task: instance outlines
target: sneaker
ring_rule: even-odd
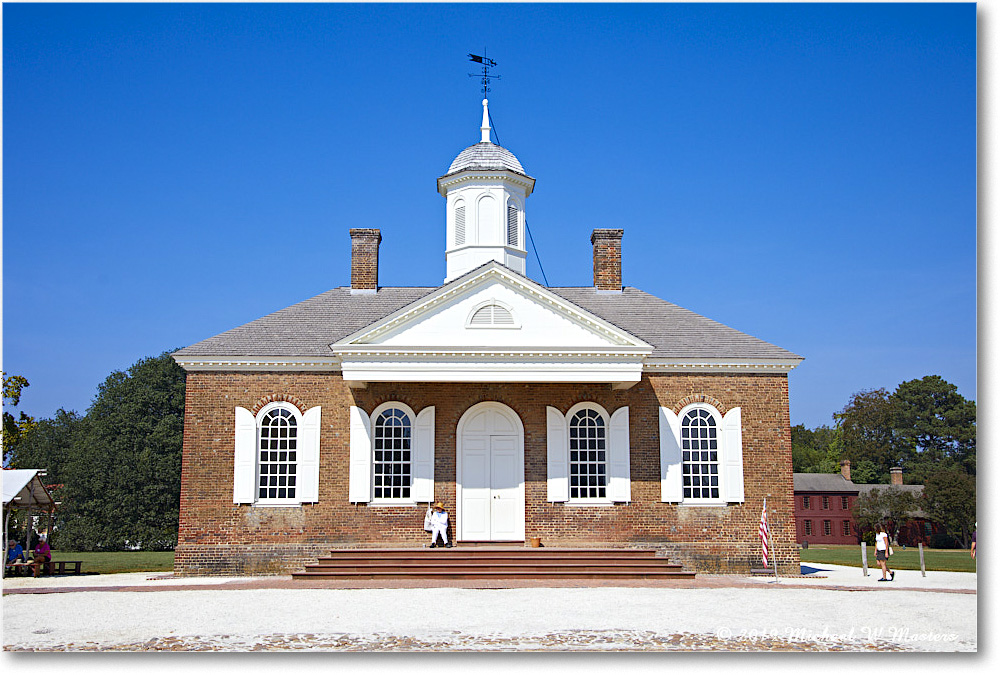
[[[449,543],[445,544],[445,547],[450,548],[454,546],[453,543]]]
[[[436,548],[437,546],[437,544],[436,543],[432,543],[430,546],[430,548]]]
[[[886,578],[885,578],[881,578],[876,581],[882,582],[886,582],[890,580]]]
[[[890,571],[890,575],[889,580],[892,581],[894,580],[894,571]]]

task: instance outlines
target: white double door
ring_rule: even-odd
[[[465,424],[460,436],[459,487],[459,539],[469,541],[524,541],[524,491],[523,434],[511,417],[515,413],[493,408],[486,408]]]

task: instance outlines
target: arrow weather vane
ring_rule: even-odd
[[[477,77],[481,78],[482,87],[482,91],[484,98],[491,91],[490,84],[491,79],[501,79],[500,75],[491,75],[489,68],[498,66],[495,61],[484,56],[475,55],[470,53],[468,56],[470,61],[482,64],[482,72],[474,74],[469,73],[469,77]]]

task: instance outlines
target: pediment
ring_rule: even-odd
[[[385,318],[331,345],[335,352],[370,348],[420,350],[442,349],[575,351],[584,350],[649,353],[652,347],[636,337],[497,263],[489,263],[443,286],[437,291]]]

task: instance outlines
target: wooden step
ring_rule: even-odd
[[[521,546],[490,546],[468,547],[459,546],[454,548],[334,549],[301,571],[293,574],[294,579],[593,579],[634,579],[695,578],[694,573],[684,571],[682,566],[656,556],[656,551],[649,549],[580,548],[529,548]]]

